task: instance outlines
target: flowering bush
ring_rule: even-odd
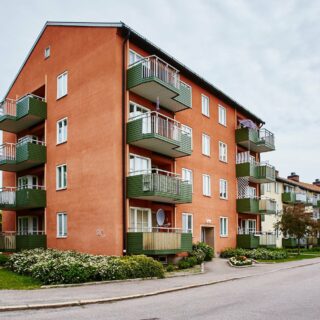
[[[7,264],[11,270],[20,274],[29,275],[45,284],[78,283],[92,281],[111,280],[155,277],[164,278],[164,269],[161,263],[143,255],[119,257],[111,256],[98,256],[70,251],[61,251],[50,249],[46,250],[42,249],[34,249],[32,250],[27,250],[11,255]]]
[[[230,248],[221,252],[220,255],[221,258],[230,258],[236,256],[245,256],[252,259],[261,260],[272,260],[283,259],[287,258],[288,254],[286,250],[278,249],[274,249],[272,250],[263,248],[253,249]]]
[[[252,265],[252,259],[248,259],[247,257],[243,256],[234,256],[236,257],[231,257],[229,260],[232,265],[237,266],[245,266]]]

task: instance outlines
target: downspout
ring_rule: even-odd
[[[126,231],[127,231],[127,211],[126,188],[126,173],[127,175],[126,168],[126,45],[128,40],[130,36],[130,30],[128,30],[123,42],[122,53],[122,192],[123,196],[122,200],[123,204],[123,212],[122,216],[123,222],[123,255],[126,255],[127,243]]]

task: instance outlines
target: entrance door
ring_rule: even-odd
[[[203,242],[207,244],[213,248],[214,248],[214,228],[212,227],[201,227],[201,242]]]

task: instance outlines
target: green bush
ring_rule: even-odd
[[[0,255],[0,266],[2,266],[6,264],[8,262],[9,258],[7,255],[1,254]]]
[[[175,271],[176,267],[175,269],[175,266],[171,263],[167,265],[166,270],[167,272],[171,272]]]
[[[190,257],[183,258],[183,259],[179,261],[178,266],[179,269],[185,269],[195,267],[193,266],[197,265],[197,259],[194,257],[190,256]]]
[[[193,249],[193,250],[190,254],[191,257],[195,257],[197,261],[197,264],[201,264],[204,261],[205,257],[205,253],[200,249]]]
[[[253,249],[232,248],[228,248],[220,253],[220,257],[223,258],[230,258],[236,256],[245,256],[245,257],[257,260],[273,260],[284,259],[288,257],[288,254],[286,250],[280,249],[273,249],[271,250],[263,248]]]
[[[164,269],[161,263],[143,255],[119,257],[97,256],[70,251],[66,251],[35,249],[33,250],[26,250],[12,255],[7,264],[11,270],[20,274],[29,275],[45,284],[78,283],[93,281],[130,279],[135,278],[149,278],[151,277],[164,278]]]
[[[207,243],[200,242],[198,243],[193,245],[193,250],[201,250],[204,254],[204,261],[211,261],[214,256],[214,252],[213,248],[206,244]]]

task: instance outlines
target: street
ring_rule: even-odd
[[[320,309],[318,298],[320,294],[320,264],[284,270],[264,275],[213,285],[150,297],[107,304],[89,305],[82,307],[77,307],[1,313],[0,319],[46,320],[51,319],[123,319],[145,320],[168,319],[250,319],[275,319],[279,320],[286,319],[319,319]]]

